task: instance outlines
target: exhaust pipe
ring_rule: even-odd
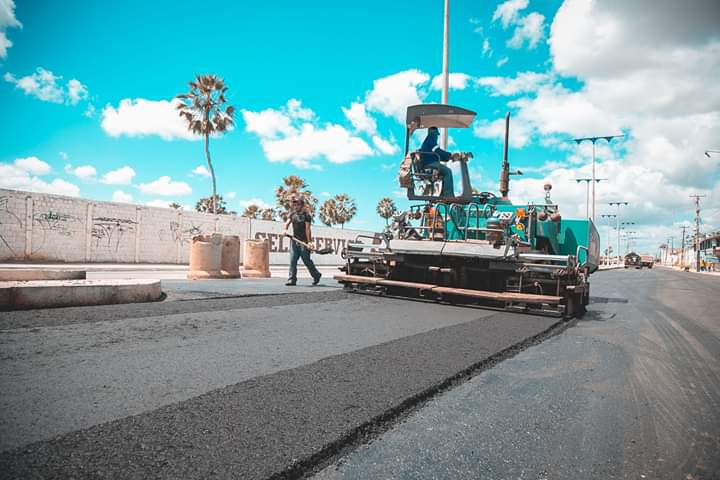
[[[509,177],[510,175],[508,157],[509,135],[509,130],[510,112],[507,112],[505,119],[505,132],[504,147],[503,160],[500,179],[499,191],[503,200],[507,200],[509,192]]]

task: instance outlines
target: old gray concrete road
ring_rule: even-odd
[[[638,479],[720,479],[720,279],[662,269],[602,272],[593,277],[590,311],[577,325],[539,345],[530,348],[455,389],[433,399],[393,429],[317,474],[316,479],[410,479],[480,478],[497,479],[629,478]]]

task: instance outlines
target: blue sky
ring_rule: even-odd
[[[0,91],[4,107],[0,150],[1,186],[79,195],[87,198],[159,204],[174,201],[188,206],[210,193],[210,179],[192,171],[205,164],[202,142],[189,138],[173,115],[171,100],[196,73],[214,73],[226,79],[229,100],[238,110],[235,129],[210,143],[220,191],[236,211],[253,198],[273,204],[273,191],[284,175],[301,175],[321,202],[327,194],[347,193],[358,201],[358,216],[349,227],[379,228],[374,205],[385,195],[407,204],[397,196],[396,172],[405,129],[396,117],[410,99],[438,103],[440,96],[431,83],[442,67],[442,0],[387,1],[249,2],[49,2],[0,0]],[[674,11],[673,2],[664,2],[639,26],[632,8],[613,1],[601,6],[582,0],[482,2],[452,0],[450,69],[454,74],[450,102],[479,112],[473,129],[451,132],[454,149],[475,152],[471,165],[475,187],[495,191],[502,151],[500,122],[506,110],[513,112],[511,163],[526,170],[526,176],[512,185],[511,197],[518,201],[541,200],[543,182],[551,180],[567,216],[584,215],[584,188],[571,180],[587,174],[589,146],[576,147],[569,141],[573,136],[627,133],[627,140],[598,150],[598,176],[612,178],[598,187],[599,203],[629,198],[636,208],[630,213],[649,249],[692,217],[692,206],[679,199],[695,192],[708,194],[708,228],[719,227],[717,163],[706,163],[702,154],[720,134],[719,94],[704,95],[704,105],[697,102],[687,80],[719,79],[718,38],[710,22],[719,10],[712,2],[697,1],[696,14]],[[675,62],[673,69],[649,60],[689,50],[706,63],[702,68],[690,60]],[[679,16],[689,25],[673,36],[656,37]],[[668,196],[676,196],[679,207],[668,217]],[[613,38],[603,37],[603,25],[614,25]],[[650,181],[653,196],[637,192]],[[661,89],[664,95],[647,99],[647,92]]]

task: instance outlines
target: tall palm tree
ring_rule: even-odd
[[[243,217],[251,218],[253,219],[257,219],[258,217],[259,211],[259,207],[258,206],[254,204],[249,204],[245,209],[241,215]]]
[[[341,225],[341,228],[344,228],[344,224],[350,221],[355,215],[357,211],[355,200],[351,198],[346,194],[340,194],[333,197],[336,205],[336,217],[337,221],[336,223]]]
[[[204,213],[211,213],[214,209],[216,214],[220,214],[233,213],[228,211],[227,212],[226,203],[221,195],[216,195],[213,197],[203,197],[198,200],[195,207],[196,211]]]
[[[335,199],[331,198],[323,203],[319,210],[319,217],[321,222],[330,227],[335,224],[339,223],[337,213],[337,205]]]
[[[266,208],[261,210],[260,215],[262,220],[272,221],[276,220],[276,211],[272,208]]]
[[[389,219],[393,217],[398,211],[394,201],[390,198],[386,197],[381,199],[378,203],[376,210],[380,217],[385,219],[387,225],[388,225]]]
[[[175,96],[178,101],[176,107],[179,111],[179,115],[185,119],[188,129],[193,133],[204,137],[206,159],[212,180],[212,213],[216,213],[216,178],[209,151],[209,139],[211,135],[224,133],[233,124],[234,106],[228,105],[225,95],[228,89],[221,78],[214,75],[197,75],[195,80],[189,82],[190,90],[186,93]]]
[[[283,183],[277,187],[275,193],[278,213],[284,222],[286,221],[290,212],[292,199],[296,197],[300,197],[304,199],[308,213],[313,217],[317,206],[318,200],[313,196],[311,191],[307,190],[307,185],[304,179],[295,175],[291,175],[283,178]]]

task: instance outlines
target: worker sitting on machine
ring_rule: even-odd
[[[424,170],[431,170],[436,169],[442,178],[442,184],[441,197],[454,197],[453,178],[451,169],[439,162],[446,162],[451,159],[451,153],[441,149],[438,145],[439,130],[435,127],[430,127],[426,137],[421,146],[419,152],[420,152]]]

